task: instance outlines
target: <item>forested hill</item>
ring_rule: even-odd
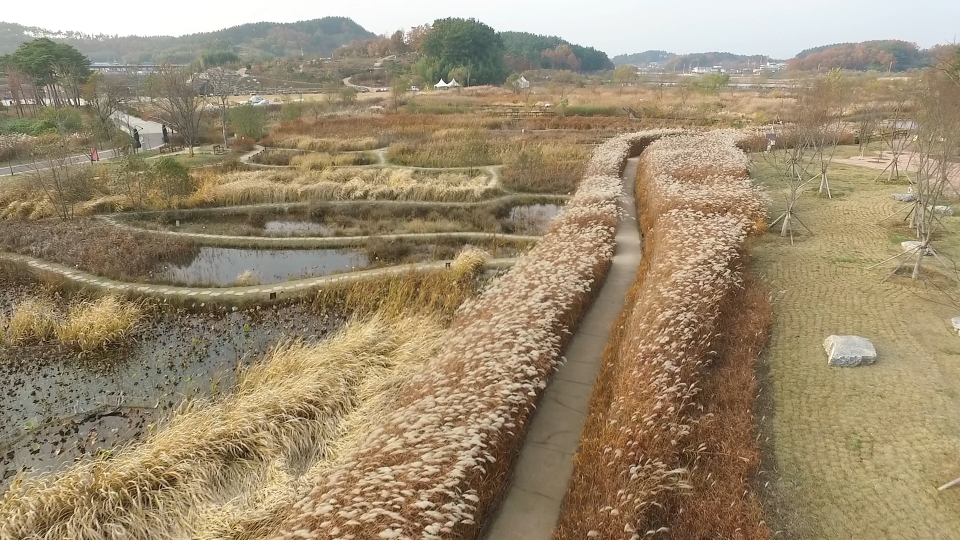
[[[638,53],[626,54],[621,54],[613,57],[612,62],[616,65],[635,65],[648,64],[652,62],[657,62],[662,63],[677,56],[676,54],[661,50],[649,50]]]
[[[707,67],[718,65],[731,68],[758,64],[769,57],[758,55],[742,55],[726,52],[711,52],[693,53],[681,55],[660,50],[649,50],[639,53],[617,55],[613,59],[613,63],[617,65],[642,65],[657,62],[665,69],[670,71],[688,69],[699,66]]]
[[[504,45],[508,65],[515,71],[544,68],[570,69],[574,71],[591,72],[604,70],[613,68],[613,64],[605,53],[594,48],[573,44],[559,37],[541,35],[524,32],[507,31],[498,33]],[[569,56],[570,51],[576,59],[575,65],[563,56]],[[564,46],[570,49],[568,53]]]
[[[898,40],[878,40],[855,43],[844,43],[821,46],[802,51],[789,61],[789,68],[800,70],[819,70],[835,68],[858,70],[904,71],[929,65],[931,54],[930,50],[920,49],[916,44]]]
[[[371,38],[375,36],[351,19],[342,17],[325,17],[325,18],[289,23],[260,22],[241,25],[217,31],[180,36],[133,36],[93,35],[74,32],[54,32],[39,28],[0,22],[0,55],[12,53],[19,44],[40,37],[48,37],[56,41],[69,44],[90,57],[92,62],[147,62],[170,61],[176,63],[188,63],[196,59],[202,50],[233,50],[246,60],[269,58],[303,53],[313,55],[330,56],[334,50],[354,40]]]

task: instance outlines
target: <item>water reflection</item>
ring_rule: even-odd
[[[160,279],[193,286],[197,285],[224,286],[236,283],[241,274],[248,273],[248,278],[244,284],[272,284],[296,278],[327,275],[366,267],[370,263],[364,253],[354,250],[340,249],[292,250],[269,250],[202,247],[198,255],[188,264],[167,264],[158,275]]]

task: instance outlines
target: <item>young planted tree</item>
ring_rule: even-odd
[[[194,147],[198,144],[200,137],[200,126],[203,115],[203,101],[197,91],[195,81],[187,70],[166,63],[147,82],[147,91],[153,99],[153,103],[160,111],[160,116],[162,120],[180,134],[189,148],[190,155],[194,156]]]
[[[955,189],[950,180],[960,174],[960,86],[943,73],[930,69],[923,73],[914,96],[914,112],[912,116],[914,128],[912,165],[916,173],[914,188],[916,198],[907,217],[919,240],[897,256],[901,262],[887,278],[893,275],[912,259],[913,263],[912,279],[921,279],[924,255],[932,255],[948,268],[953,268],[942,260],[931,243],[934,236],[942,227],[941,216],[946,206],[946,194]]]
[[[818,193],[832,198],[829,182],[828,170],[840,141],[844,134],[844,115],[848,100],[848,92],[847,85],[840,75],[840,71],[836,69],[831,71],[826,77],[816,79],[809,87],[805,87],[798,94],[798,123],[802,124],[802,130],[809,135],[808,142],[811,147],[813,160],[819,167],[819,175],[812,178],[820,180]]]
[[[792,245],[794,241],[794,221],[809,230],[796,214],[796,206],[803,188],[811,180],[808,171],[811,161],[809,154],[810,133],[798,123],[783,127],[775,128],[774,133],[775,141],[772,147],[763,154],[763,159],[775,172],[777,177],[784,185],[785,206],[783,212],[770,224],[770,228],[780,223],[780,237],[789,236]]]
[[[884,122],[880,123],[880,130],[881,139],[890,152],[891,161],[874,180],[878,180],[888,171],[888,181],[892,182],[900,176],[899,162],[902,155],[910,146],[911,142],[907,135],[910,131],[903,128],[909,123],[910,103],[910,89],[902,83],[897,82],[891,86],[886,108],[889,109],[889,118]]]

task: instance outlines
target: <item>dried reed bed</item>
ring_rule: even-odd
[[[143,318],[144,310],[141,304],[110,296],[105,296],[94,300],[80,300],[73,303],[64,315],[50,298],[40,297],[27,297],[14,306],[11,316],[6,323],[5,340],[13,344],[46,341],[55,337],[62,344],[84,351],[100,349],[124,340]],[[0,320],[0,329],[5,325]]]
[[[645,235],[644,261],[608,344],[575,461],[575,469],[555,532],[557,540],[577,538],[634,539],[666,532],[677,538],[769,538],[769,533],[748,485],[758,462],[750,407],[755,394],[752,369],[768,320],[761,311],[734,318],[745,308],[762,308],[763,296],[750,296],[752,304],[744,305],[743,281],[744,241],[763,222],[764,196],[746,180],[745,158],[737,148],[738,136],[727,131],[675,137],[653,143],[642,158],[637,190]],[[730,395],[704,395],[703,387]],[[729,326],[735,321],[746,321],[742,328]]]
[[[189,206],[207,206],[337,200],[390,200],[459,202],[480,200],[500,193],[500,188],[494,180],[483,174],[470,175],[459,172],[423,173],[407,169],[387,168],[331,169],[321,171],[259,171],[218,174],[201,174],[201,187],[188,201]]]
[[[341,437],[356,437],[348,431],[367,424],[354,417],[351,425],[342,422],[367,399],[377,398],[377,391],[389,391],[394,378],[422,364],[437,349],[443,330],[434,320],[420,317],[389,321],[379,316],[366,321],[348,324],[340,333],[315,346],[292,341],[277,346],[266,359],[243,374],[234,394],[220,402],[187,404],[144,442],[121,450],[112,457],[83,462],[61,473],[16,479],[0,503],[0,537],[7,539],[42,538],[98,539],[107,538],[195,538],[212,528],[211,516],[224,515],[221,507],[233,505],[227,516],[243,516],[260,508],[250,505],[264,502],[256,495],[263,486],[280,486],[277,479],[290,478],[293,472],[316,466],[336,453],[332,442]]]
[[[311,153],[293,156],[290,160],[290,165],[303,170],[314,170],[318,171],[334,167],[367,165],[375,163],[376,159],[368,154],[360,153],[334,154],[323,152]]]
[[[265,538],[474,538],[483,519],[501,497],[511,465],[535,405],[559,359],[560,352],[612,259],[617,218],[616,201],[621,188],[619,173],[628,154],[662,135],[659,131],[614,138],[598,148],[588,166],[591,173],[537,246],[500,280],[457,313],[442,348],[404,387],[392,408],[357,448],[321,476],[306,496],[284,511],[288,515],[278,532]]]
[[[449,270],[429,271],[425,272],[417,271],[396,275],[387,275],[374,280],[359,282],[348,282],[330,285],[319,290],[313,302],[314,307],[320,312],[349,313],[360,315],[379,313],[395,317],[407,314],[428,314],[447,322],[457,308],[477,295],[479,285],[478,280],[489,257],[485,251],[468,247],[456,257]]]
[[[353,138],[320,138],[307,135],[289,135],[277,134],[270,137],[264,144],[281,148],[286,148],[306,151],[321,152],[367,151],[386,146],[380,139],[375,137]]]

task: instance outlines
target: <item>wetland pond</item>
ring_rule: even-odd
[[[367,255],[361,251],[346,249],[277,250],[201,247],[198,254],[187,264],[167,263],[152,277],[163,281],[194,286],[211,286],[218,287],[238,284],[238,277],[247,272],[251,273],[257,283],[250,282],[245,284],[272,284],[294,279],[319,276],[365,268],[370,264]]]
[[[281,307],[210,313],[192,313],[185,310],[171,310],[149,315],[124,347],[79,360],[75,352],[60,350],[56,345],[0,346],[0,394],[4,402],[0,410],[0,494],[18,471],[57,471],[82,458],[108,455],[120,446],[143,438],[185,400],[214,397],[230,390],[236,383],[238,372],[260,358],[287,335],[313,344],[343,324],[341,319],[320,317],[303,303]]]

